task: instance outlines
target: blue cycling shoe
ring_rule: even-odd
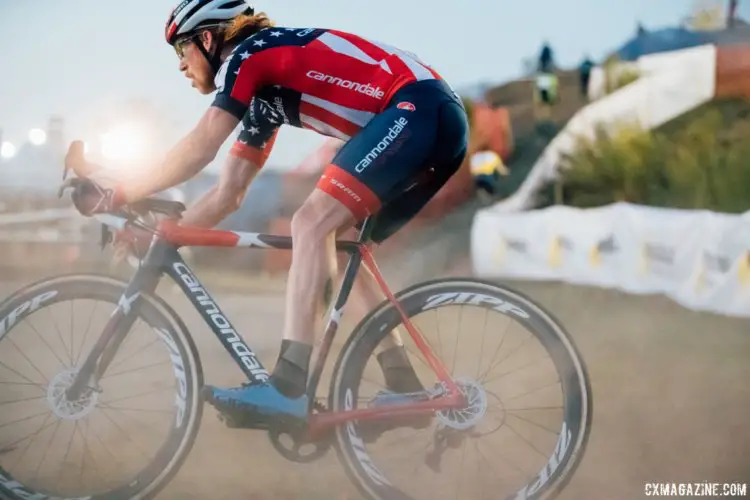
[[[296,425],[306,423],[308,415],[308,398],[306,394],[298,398],[289,398],[282,394],[269,382],[261,384],[246,384],[240,387],[225,389],[207,385],[202,389],[204,399],[218,410],[227,424],[233,427],[265,427],[275,424],[287,424]]]

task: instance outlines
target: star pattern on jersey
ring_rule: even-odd
[[[244,60],[245,60],[250,57],[250,54],[247,50],[240,54],[241,59]]]
[[[283,36],[283,33],[280,31],[274,31],[270,33],[270,36],[274,37],[278,37]]]
[[[262,39],[258,39],[260,40],[255,40],[253,43],[253,45],[260,47],[267,44],[267,42]]]
[[[248,129],[250,134],[255,135],[259,134],[260,132],[259,128],[253,126]]]

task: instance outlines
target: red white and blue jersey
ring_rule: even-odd
[[[383,110],[397,91],[409,83],[441,77],[415,55],[383,43],[371,41],[352,34],[329,29],[272,27],[261,30],[238,45],[223,63],[215,79],[217,93],[213,105],[228,111],[242,121],[242,130],[232,150],[233,155],[241,156],[262,165],[269,154],[280,125],[285,124],[307,129],[346,141],[359,132],[372,118]]]

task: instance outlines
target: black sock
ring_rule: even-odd
[[[277,388],[280,393],[290,398],[297,398],[303,395],[306,391],[307,379],[310,359],[312,352],[312,345],[285,339],[282,342],[279,356],[273,372],[270,378],[270,382]]]
[[[401,393],[416,392],[424,390],[408,358],[406,350],[403,346],[397,346],[388,349],[378,354],[377,359],[381,367],[385,380],[387,388],[393,391]]]

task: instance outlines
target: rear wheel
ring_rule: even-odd
[[[142,294],[136,320],[100,382],[98,390],[86,390],[78,401],[68,401],[66,391],[109,317],[116,308],[127,285],[117,280],[98,275],[72,275],[43,281],[23,289],[0,305],[0,485],[0,495],[13,499],[39,498],[74,499],[84,498],[116,500],[152,498],[174,475],[190,451],[200,424],[202,409],[199,394],[203,381],[199,357],[186,327],[166,303],[154,296]]]
[[[436,412],[431,429],[396,429],[373,444],[365,444],[357,423],[351,422],[336,428],[336,440],[338,455],[349,476],[367,498],[374,500],[423,500],[465,498],[496,500],[500,498],[529,499],[552,498],[562,489],[574,472],[586,448],[592,416],[592,396],[587,370],[570,336],[550,314],[524,295],[493,283],[470,279],[449,279],[418,284],[396,295],[404,310],[448,369],[470,403],[463,410]],[[339,356],[332,381],[329,404],[333,411],[344,411],[364,406],[371,399],[364,394],[380,372],[371,360],[378,345],[394,329],[402,326],[399,312],[388,302],[384,302],[357,326]],[[426,389],[439,392],[440,386],[426,383],[437,379],[425,363],[415,363],[421,355],[408,338],[403,338],[412,362]],[[503,324],[518,323],[528,334],[515,335],[513,326],[489,328],[492,335],[472,343],[472,335],[481,328],[486,332],[490,314]],[[438,330],[437,339],[430,338],[423,318],[432,319]],[[474,326],[455,326],[455,316],[461,322],[469,313],[476,319]],[[377,459],[379,451],[387,450],[388,446],[396,447],[393,459]],[[425,439],[428,445],[411,446],[408,431]],[[454,473],[468,473],[472,479],[451,482],[446,477]],[[447,340],[444,330],[456,330],[457,337]],[[472,351],[470,355],[458,356],[460,349]],[[512,355],[523,355],[520,360],[508,361]],[[448,355],[440,352],[446,347],[454,351]],[[553,380],[540,381],[546,375]],[[472,462],[468,454],[477,455]]]

